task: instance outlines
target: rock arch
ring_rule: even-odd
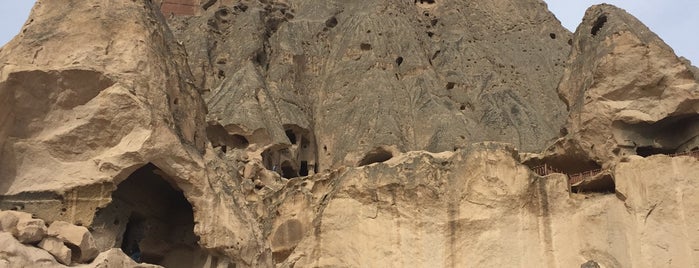
[[[112,195],[111,203],[97,212],[93,221],[92,226],[98,247],[103,250],[116,246],[137,261],[174,267],[197,267],[196,262],[206,254],[198,245],[199,238],[194,232],[193,207],[185,197],[183,193],[170,177],[157,167],[149,163],[131,173],[125,180],[118,184]]]

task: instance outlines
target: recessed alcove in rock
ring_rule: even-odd
[[[194,223],[192,205],[188,202],[184,195],[161,170],[152,164],[148,164],[133,172],[127,179],[117,185],[117,189],[112,194],[112,202],[97,212],[92,227],[98,247],[103,250],[113,247],[118,247],[136,261],[173,267],[193,267],[207,256],[198,245],[198,237],[193,233]]]
[[[360,166],[371,165],[369,164],[384,162],[392,158],[393,157],[393,153],[381,147],[378,147],[366,153],[364,157],[361,159],[357,165]]]
[[[613,123],[613,133],[619,147],[616,151],[622,156],[634,154],[645,157],[658,154],[670,155],[669,154],[688,152],[699,149],[699,114],[687,114],[681,115],[670,116],[656,122],[650,123],[643,122],[631,124],[619,121]]]

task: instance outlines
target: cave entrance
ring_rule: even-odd
[[[699,147],[699,114],[686,114],[669,116],[656,122],[650,123],[644,122],[631,124],[619,121],[613,122],[614,132],[614,137],[619,145],[619,151],[623,150],[631,154],[635,152],[639,156],[646,157],[659,154],[670,155],[678,153],[686,153],[690,152],[695,148]]]
[[[292,129],[288,129],[284,131],[291,144],[296,144],[297,140],[297,138],[295,133]]]
[[[588,178],[582,182],[571,185],[571,192],[578,193],[591,193],[608,194],[612,194],[616,192],[616,188],[614,179],[611,174],[600,174],[600,175]],[[575,180],[574,175],[569,179]]]
[[[227,131],[224,127],[218,124],[207,126],[206,131],[208,139],[210,140],[214,148],[219,148],[222,152],[226,153],[228,149],[243,149],[247,148],[250,144],[249,140],[245,136],[238,134],[232,134]]]
[[[359,161],[358,166],[363,166],[375,163],[385,162],[393,157],[393,154],[389,151],[384,148],[380,147],[378,147],[366,153],[366,155]]]
[[[198,238],[193,231],[194,226],[193,209],[181,190],[174,185],[165,173],[152,164],[148,164],[133,172],[127,179],[120,183],[112,194],[112,202],[106,207],[98,211],[91,227],[98,231],[95,238],[98,245],[101,249],[115,247],[119,247],[136,261],[161,265],[167,267],[192,267],[194,261],[203,253],[198,244]]]
[[[309,161],[301,161],[301,163],[299,173],[300,176],[307,176],[309,175],[308,162]]]
[[[122,251],[133,259],[138,262],[144,261],[145,262],[151,262],[153,261],[144,260],[141,255],[141,251],[138,244],[143,240],[145,233],[145,219],[143,216],[136,214],[132,214],[127,222],[126,229],[122,237],[122,242],[121,247]]]
[[[285,178],[291,178],[298,177],[298,174],[289,161],[286,161],[281,164],[281,166],[282,176]]]
[[[652,146],[645,146],[641,147],[637,147],[636,150],[636,154],[643,157],[647,157],[653,155],[661,154],[665,155],[669,155],[673,154],[677,151],[673,149],[657,148],[656,148]]]

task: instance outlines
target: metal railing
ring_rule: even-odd
[[[540,176],[545,176],[556,173],[565,175],[568,177],[568,181],[570,185],[574,185],[583,181],[589,178],[594,177],[603,172],[603,169],[596,169],[572,174],[568,174],[551,166],[547,164],[542,165],[531,168],[533,172]],[[671,157],[686,156],[691,156],[699,159],[699,151],[693,151],[685,152],[670,154],[667,155]]]

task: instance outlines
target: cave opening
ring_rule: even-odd
[[[338,22],[337,18],[333,16],[325,21],[325,26],[328,28],[335,28],[333,27],[337,26]]]
[[[164,172],[152,164],[148,164],[133,172],[127,179],[117,185],[116,189],[112,194],[112,202],[97,212],[91,228],[96,230],[94,234],[96,242],[101,251],[114,247],[119,247],[128,255],[136,261],[160,265],[168,267],[192,267],[197,258],[205,253],[198,245],[199,238],[194,232],[194,226],[193,207],[187,200],[182,192]]]
[[[248,147],[250,143],[248,139],[244,136],[239,134],[230,134],[224,127],[219,124],[214,124],[206,127],[206,131],[207,137],[211,142],[213,147],[218,148],[225,153],[228,148],[235,149],[244,149]]]
[[[284,161],[281,165],[281,166],[282,177],[289,179],[289,178],[293,178],[298,177],[298,174],[289,161]]]
[[[384,162],[392,158],[393,154],[387,150],[381,147],[378,147],[370,151],[359,161],[358,166],[363,166],[375,163]]]
[[[666,155],[670,155],[675,153],[676,151],[673,149],[658,148],[651,146],[643,146],[641,147],[637,147],[636,150],[636,154],[643,157],[647,157],[653,155],[661,154]]]
[[[671,155],[690,152],[694,149],[699,147],[699,114],[686,114],[669,116],[658,121],[649,123],[645,122],[631,124],[619,121],[613,123],[614,129],[614,137],[619,146],[614,152],[622,156],[633,154],[644,157],[661,154],[666,155]]]
[[[595,21],[591,30],[591,34],[594,36],[596,36],[601,29],[605,24],[607,21],[607,16],[605,15],[600,15],[602,16],[598,17],[596,21]]]
[[[122,242],[121,247],[122,251],[132,258],[133,260],[137,262],[155,263],[159,260],[151,260],[148,256],[145,258],[142,257],[140,248],[139,243],[143,240],[145,233],[145,218],[137,213],[132,213],[128,220],[124,234],[122,237]]]
[[[571,185],[571,192],[576,193],[589,193],[608,194],[612,194],[616,193],[615,182],[613,178],[610,174],[603,174],[592,178],[592,177],[580,182]],[[571,177],[570,180],[575,180],[575,177]]]
[[[403,62],[404,58],[403,60],[403,57],[399,57],[401,56],[397,57],[395,61],[398,66],[400,66]]]
[[[291,144],[296,144],[297,140],[297,137],[293,130],[289,129],[288,129],[284,131]]]
[[[229,137],[229,141],[228,144],[233,147],[239,149],[243,149],[249,146],[249,141],[244,136],[236,134],[234,134]]]
[[[301,161],[299,172],[299,175],[302,176],[307,176],[309,175],[308,162],[309,161]]]

